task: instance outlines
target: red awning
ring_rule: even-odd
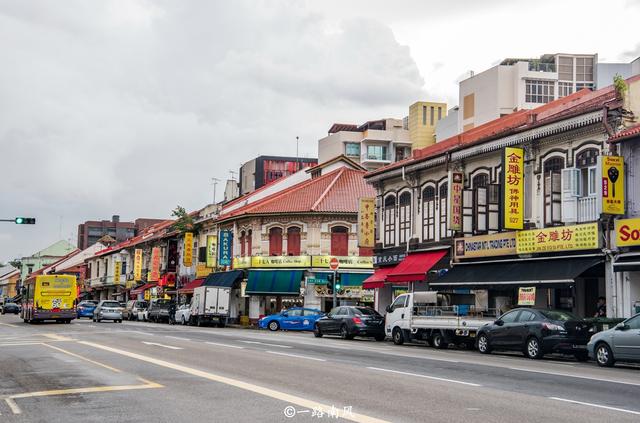
[[[130,291],[129,295],[136,295],[144,293],[144,291],[148,289],[156,286],[156,284],[154,284],[148,283]]]
[[[201,279],[195,279],[191,281],[186,284],[181,288],[178,291],[179,294],[192,294],[195,288],[200,286],[204,283],[205,279],[203,278],[199,278]]]
[[[426,279],[426,273],[440,260],[447,254],[447,250],[438,250],[436,251],[424,252],[407,255],[403,261],[395,267],[394,271],[387,275],[386,282],[397,283],[407,283],[411,282],[422,281]]]
[[[387,267],[376,269],[373,275],[372,275],[363,281],[363,289],[370,289],[379,288],[383,287],[386,279],[387,275],[396,269],[396,266],[390,266],[392,267]]]

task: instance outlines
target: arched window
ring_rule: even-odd
[[[436,190],[434,186],[427,186],[422,193],[422,199],[423,205],[422,209],[423,217],[423,241],[435,241],[436,215],[435,217],[436,210]]]
[[[472,188],[476,188],[480,187],[485,188],[489,186],[489,175],[486,173],[479,173],[472,178]]]
[[[337,226],[332,228],[331,229],[331,256],[348,256],[348,228],[341,226]]]
[[[561,214],[562,203],[561,180],[561,173],[565,166],[565,161],[564,157],[553,156],[545,160],[543,165],[544,177],[544,220],[545,226],[552,226],[562,223]]]
[[[252,229],[248,230],[246,237],[246,248],[247,256],[251,256],[252,254]]]
[[[296,256],[300,255],[301,246],[300,237],[301,231],[299,227],[289,227],[287,230],[287,254],[290,256]]]
[[[243,257],[246,255],[245,244],[245,231],[241,231],[239,238],[240,248],[240,256]]]
[[[439,239],[449,238],[449,234],[447,221],[448,215],[448,184],[445,182],[440,185],[439,190]]]
[[[406,244],[411,236],[411,195],[409,192],[405,192],[400,195],[399,202],[399,238],[400,244]]]
[[[589,148],[584,150],[583,150],[576,155],[575,163],[577,168],[586,168],[597,165],[597,159],[599,155],[599,148]]]
[[[282,228],[274,227],[269,230],[269,254],[272,256],[278,256],[282,255],[283,250],[282,249]]]
[[[488,204],[488,189],[490,185],[489,174],[485,173],[478,173],[472,179],[472,187],[473,191],[472,195],[473,199],[473,232],[477,234],[487,233],[489,221]]]
[[[396,227],[395,220],[395,211],[396,199],[394,195],[390,195],[385,198],[384,203],[384,245],[395,245],[395,231]]]

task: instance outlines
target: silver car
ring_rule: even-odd
[[[123,317],[123,308],[119,302],[111,300],[101,300],[97,306],[94,311],[93,318],[93,322],[99,322],[103,320],[112,320],[115,322],[122,323]]]
[[[614,365],[616,361],[629,362],[640,362],[640,312],[632,317],[620,323],[611,329],[597,333],[592,336],[587,346],[589,355],[593,359],[601,366],[610,367]]]

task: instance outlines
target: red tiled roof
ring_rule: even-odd
[[[256,214],[290,213],[313,212],[338,213],[342,212],[353,213],[358,212],[358,199],[362,197],[375,197],[375,190],[364,181],[363,177],[366,172],[361,170],[356,170],[343,167],[316,178],[304,181],[260,200],[219,216],[219,221],[242,215]]]
[[[156,239],[165,234],[167,231],[175,221],[173,220],[165,220],[161,222],[151,225],[138,235],[134,237],[112,246],[96,252],[94,257],[100,256],[129,247],[154,239]]]
[[[630,138],[636,137],[640,137],[640,123],[638,125],[628,128],[617,133],[610,137],[609,138],[609,142],[618,142]]]
[[[41,269],[35,271],[27,275],[27,279],[30,279],[36,276],[44,274],[45,271],[55,267],[56,266],[69,258],[70,258],[81,252],[81,250],[76,248],[76,249],[72,251],[66,255],[60,258],[54,262],[41,268]]]
[[[331,134],[332,133],[340,132],[341,131],[358,132],[358,125],[354,124],[334,123],[331,127],[328,132]]]

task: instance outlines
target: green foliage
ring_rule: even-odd
[[[174,210],[172,210],[171,216],[176,218],[176,221],[173,225],[174,230],[178,230],[180,233],[191,232],[197,232],[199,228],[199,225],[195,223],[193,217],[189,215],[185,208],[178,205]]]
[[[613,79],[613,84],[618,98],[624,98],[625,95],[628,89],[628,88],[627,84],[625,80],[621,75],[617,74],[616,74]]]

